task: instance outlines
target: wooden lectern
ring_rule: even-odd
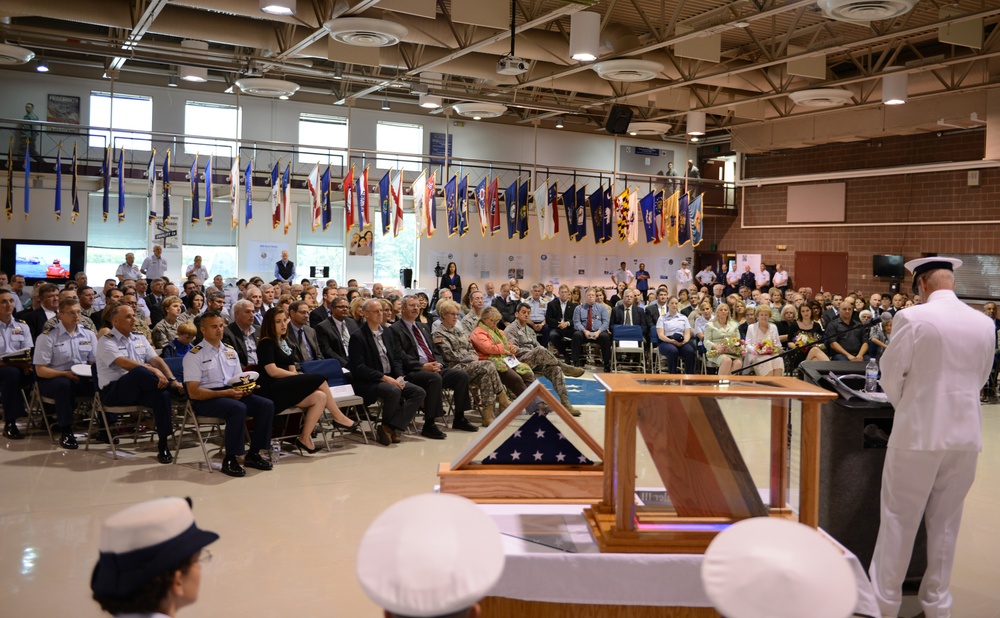
[[[798,400],[802,406],[800,508],[799,521],[816,528],[818,523],[820,405],[837,395],[794,378],[745,376],[600,374],[595,377],[606,389],[605,452],[603,501],[583,511],[602,552],[663,553],[703,553],[715,535],[730,524],[749,517],[766,516],[794,517],[787,503],[788,475],[788,416],[791,401]],[[718,405],[720,398],[771,399],[770,497],[767,505],[762,499]],[[636,430],[641,433],[673,507],[645,507],[635,506]]]

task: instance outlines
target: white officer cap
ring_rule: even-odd
[[[472,606],[489,593],[502,574],[505,559],[500,532],[493,520],[471,501],[452,494],[422,494],[397,502],[374,520],[361,539],[356,566],[359,583],[370,599],[393,614],[415,617],[430,617],[450,614]]]
[[[706,594],[720,613],[730,618],[842,618],[852,615],[857,601],[857,585],[843,552],[814,529],[799,523],[773,517],[755,517],[734,524],[718,535],[711,543],[705,553],[701,574]]]
[[[918,294],[917,278],[922,274],[934,270],[943,269],[952,271],[962,266],[963,263],[961,259],[939,256],[928,257],[911,260],[904,264],[905,268],[911,272],[913,276],[913,282],[912,289],[914,294]]]

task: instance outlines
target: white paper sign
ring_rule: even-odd
[[[543,283],[551,283],[558,288],[560,282],[562,271],[562,258],[559,254],[544,253],[539,256],[539,280]]]

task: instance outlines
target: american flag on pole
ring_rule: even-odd
[[[593,465],[593,462],[579,451],[544,414],[534,413],[528,420],[494,451],[483,459],[482,464],[533,464],[556,465]]]

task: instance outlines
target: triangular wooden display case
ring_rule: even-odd
[[[604,471],[604,449],[537,379],[495,419],[486,432],[481,434],[451,464],[444,462],[439,465],[440,492],[460,495],[476,502],[486,503],[596,503],[602,499]],[[589,465],[490,464],[484,465],[473,461],[536,398],[540,397],[593,452],[602,461]]]

